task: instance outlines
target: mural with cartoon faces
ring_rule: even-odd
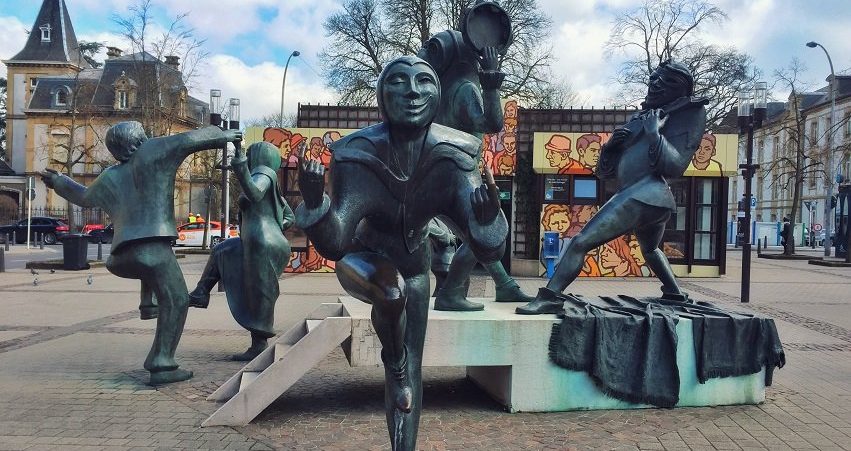
[[[488,167],[496,176],[513,176],[516,170],[517,134],[517,124],[518,126],[517,113],[518,107],[517,102],[513,100],[509,100],[504,103],[503,108],[503,128],[500,132],[493,134],[488,134],[483,136],[482,150],[482,156],[483,166]]]
[[[584,175],[591,174],[595,171],[603,145],[608,141],[611,133],[533,133],[533,169],[538,174],[567,174]],[[736,175],[738,143],[736,134],[711,134],[707,133],[703,137],[700,144],[683,176],[702,176],[711,177]]]
[[[652,275],[646,265],[634,235],[625,235],[588,252],[580,276],[585,277],[624,277],[647,276]],[[590,205],[571,206],[562,204],[545,204],[541,216],[541,226],[542,240],[544,231],[558,231],[560,238],[560,252],[564,251],[569,240],[577,235],[598,210],[598,206]],[[540,275],[545,274],[545,265],[542,260]]]
[[[307,150],[307,158],[320,161],[324,166],[329,167],[332,155],[330,148],[331,144],[354,130],[348,129],[331,130],[327,129],[304,128],[252,127],[245,131],[243,144],[246,148],[256,142],[265,141],[271,143],[278,148],[285,167],[292,169],[297,168],[298,156]],[[313,248],[312,244],[308,244],[307,251],[292,252],[285,272],[293,273],[316,272],[334,272],[336,262],[325,259]],[[287,186],[289,190],[297,189],[297,185]]]

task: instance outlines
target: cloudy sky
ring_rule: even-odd
[[[178,14],[188,13],[185,20],[205,42],[211,56],[192,94],[205,100],[210,88],[222,89],[224,96],[242,99],[243,120],[277,112],[280,108],[281,78],[287,57],[293,50],[300,50],[301,57],[292,59],[288,74],[286,95],[287,113],[293,113],[298,103],[332,103],[336,97],[324,86],[317,56],[326,42],[322,24],[327,15],[340,8],[340,0],[152,0],[159,23],[165,26]],[[716,0],[715,4],[728,14],[730,20],[703,36],[707,41],[722,45],[732,45],[752,56],[769,81],[774,70],[786,66],[793,57],[799,58],[808,68],[804,81],[813,89],[823,86],[829,70],[823,51],[805,47],[804,43],[813,39],[825,46],[831,54],[836,72],[851,71],[851,0],[820,0],[816,2],[797,0]],[[579,95],[581,106],[602,106],[611,104],[615,90],[612,80],[620,55],[607,57],[603,50],[616,13],[637,7],[638,0],[538,0],[540,7],[553,19],[552,40],[555,71],[573,86]],[[79,39],[123,47],[112,18],[116,14],[127,16],[127,8],[138,0],[65,0]],[[22,48],[37,13],[37,0],[0,0],[0,59],[10,58]],[[776,91],[775,96],[783,97],[786,93]],[[0,73],[5,73],[5,67],[0,63]]]

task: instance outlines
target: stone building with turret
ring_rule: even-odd
[[[169,55],[161,60],[146,52],[124,55],[118,48],[108,47],[107,58],[100,67],[94,68],[83,56],[64,0],[43,0],[24,49],[6,61],[8,85],[7,162],[14,174],[0,176],[0,195],[8,206],[10,200],[20,207],[24,206],[24,191],[26,179],[49,167],[69,175],[81,183],[88,184],[106,167],[114,163],[103,142],[106,131],[113,124],[128,120],[135,120],[143,123],[150,136],[168,135],[197,128],[208,120],[208,105],[190,96],[184,82],[178,57]],[[66,201],[46,188],[36,176],[34,204],[36,208],[65,208]],[[188,213],[190,171],[186,167],[179,176],[175,194],[176,215],[182,216]]]

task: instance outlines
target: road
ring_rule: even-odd
[[[10,246],[9,252],[5,252],[5,270],[24,269],[27,262],[32,261],[59,259],[63,258],[63,248],[61,243],[53,245],[45,245],[43,250],[36,246],[32,246],[28,250],[25,244]],[[88,248],[88,258],[94,261],[97,257],[97,244],[90,244]],[[102,244],[102,255],[105,260],[111,251],[111,244]]]

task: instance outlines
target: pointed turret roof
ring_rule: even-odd
[[[90,67],[79,51],[79,45],[64,0],[43,0],[42,4],[24,49],[6,62],[11,63],[37,62],[44,63],[66,63],[86,68]]]

